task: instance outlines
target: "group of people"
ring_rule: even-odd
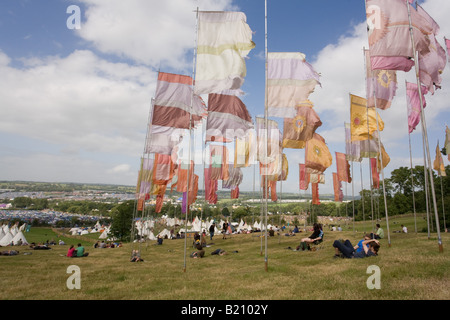
[[[90,254],[87,252],[85,252],[85,250],[84,246],[81,245],[79,242],[77,248],[74,247],[74,245],[71,245],[67,253],[67,257],[72,257],[70,258],[77,257],[86,257]]]
[[[111,248],[122,247],[122,243],[118,242],[114,242],[106,243],[103,239],[100,243],[100,241],[98,241],[94,244],[94,248]]]

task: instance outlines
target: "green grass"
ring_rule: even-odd
[[[359,231],[355,233],[351,230],[340,232],[325,231],[325,244],[323,249],[313,252],[295,252],[285,248],[297,246],[303,236],[308,236],[310,231],[291,237],[281,235],[267,239],[267,272],[265,260],[265,239],[252,235],[233,235],[225,241],[220,234],[215,236],[203,259],[193,259],[188,257],[192,251],[191,240],[187,241],[186,259],[184,252],[184,240],[165,240],[162,246],[154,245],[155,241],[144,244],[125,244],[122,248],[96,249],[92,247],[99,234],[73,238],[68,235],[62,236],[67,246],[53,246],[51,250],[42,251],[21,247],[18,256],[0,256],[0,271],[2,276],[0,300],[34,300],[38,299],[55,300],[193,300],[259,300],[376,300],[380,299],[395,300],[450,300],[450,284],[448,272],[450,268],[450,235],[442,233],[444,253],[439,251],[435,233],[429,240],[426,233],[414,234],[414,220],[410,217],[390,219],[391,233],[391,245],[383,238],[379,256],[365,259],[334,259],[333,240],[346,237],[356,244],[365,228],[360,222],[356,226]],[[57,241],[59,235],[50,229],[32,228],[30,232],[25,234],[29,242],[44,242],[53,238]],[[377,265],[381,271],[381,289],[368,290],[366,283],[368,278],[367,269],[369,265]],[[81,269],[81,289],[69,290],[66,285],[69,275],[66,268],[75,264]],[[82,241],[89,253],[88,258],[69,258],[65,256],[69,245]],[[129,263],[131,249],[140,249],[145,263]],[[394,221],[409,226],[410,234],[395,233]],[[230,254],[222,256],[211,256],[211,252],[218,248],[226,249]],[[366,222],[369,228],[372,222]]]

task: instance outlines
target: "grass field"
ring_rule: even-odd
[[[0,300],[193,300],[398,300],[450,300],[450,237],[448,233],[442,233],[444,252],[439,252],[436,233],[432,233],[429,240],[426,233],[414,234],[414,223],[411,217],[390,219],[390,247],[387,238],[381,240],[382,245],[378,257],[362,259],[335,259],[332,244],[335,239],[350,239],[355,245],[365,231],[370,231],[371,222],[366,221],[366,227],[360,223],[356,224],[357,233],[350,225],[344,232],[334,232],[325,230],[324,247],[314,252],[295,252],[285,248],[289,247],[296,248],[302,237],[310,235],[309,231],[290,237],[283,235],[267,238],[267,272],[265,261],[265,239],[256,234],[234,235],[223,241],[221,234],[215,236],[203,259],[193,259],[188,257],[192,250],[192,240],[188,240],[185,259],[184,240],[165,240],[162,246],[154,245],[154,241],[144,244],[125,244],[120,248],[94,249],[92,245],[98,239],[98,233],[76,238],[56,234],[51,229],[35,228],[25,234],[29,242],[42,242],[63,239],[67,245],[53,246],[51,250],[32,250],[27,247],[19,247],[20,254],[16,256],[0,256],[1,287]],[[67,272],[70,265],[79,266],[81,273],[81,289],[68,290],[67,281],[72,274]],[[69,258],[65,257],[69,244],[84,244],[90,255],[85,258]],[[379,266],[381,289],[371,289],[367,288],[367,281],[373,272],[367,273],[368,266]],[[134,263],[129,262],[131,250],[140,248],[144,262]],[[211,256],[211,252],[218,248],[225,249],[230,254],[222,256]],[[395,232],[403,222],[409,227],[410,233],[404,234]],[[420,231],[424,225],[424,219],[419,219]],[[18,249],[7,247],[0,250]]]

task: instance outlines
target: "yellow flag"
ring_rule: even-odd
[[[374,108],[367,108],[367,100],[361,97],[350,94],[351,106],[351,127],[351,141],[358,141],[367,140],[369,135],[372,135],[373,131],[377,131],[377,117],[378,119],[378,127],[381,132],[384,128],[384,123]]]
[[[332,162],[332,157],[323,137],[316,133],[314,133],[313,138],[307,141],[306,145],[305,154],[305,164],[307,169],[311,172],[316,173],[320,172],[323,173],[327,168],[331,166]]]
[[[441,154],[439,147],[439,143],[438,142],[436,149],[436,157],[433,163],[433,169],[437,171],[438,171],[439,176],[446,176],[445,168]]]

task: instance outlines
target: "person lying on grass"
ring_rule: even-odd
[[[370,239],[362,241],[361,245],[364,250],[357,252],[355,248],[348,239],[343,242],[340,240],[334,240],[333,246],[335,249],[335,257],[340,257],[351,258],[362,258],[374,256],[377,256],[379,251],[380,245],[379,241],[375,239]]]

